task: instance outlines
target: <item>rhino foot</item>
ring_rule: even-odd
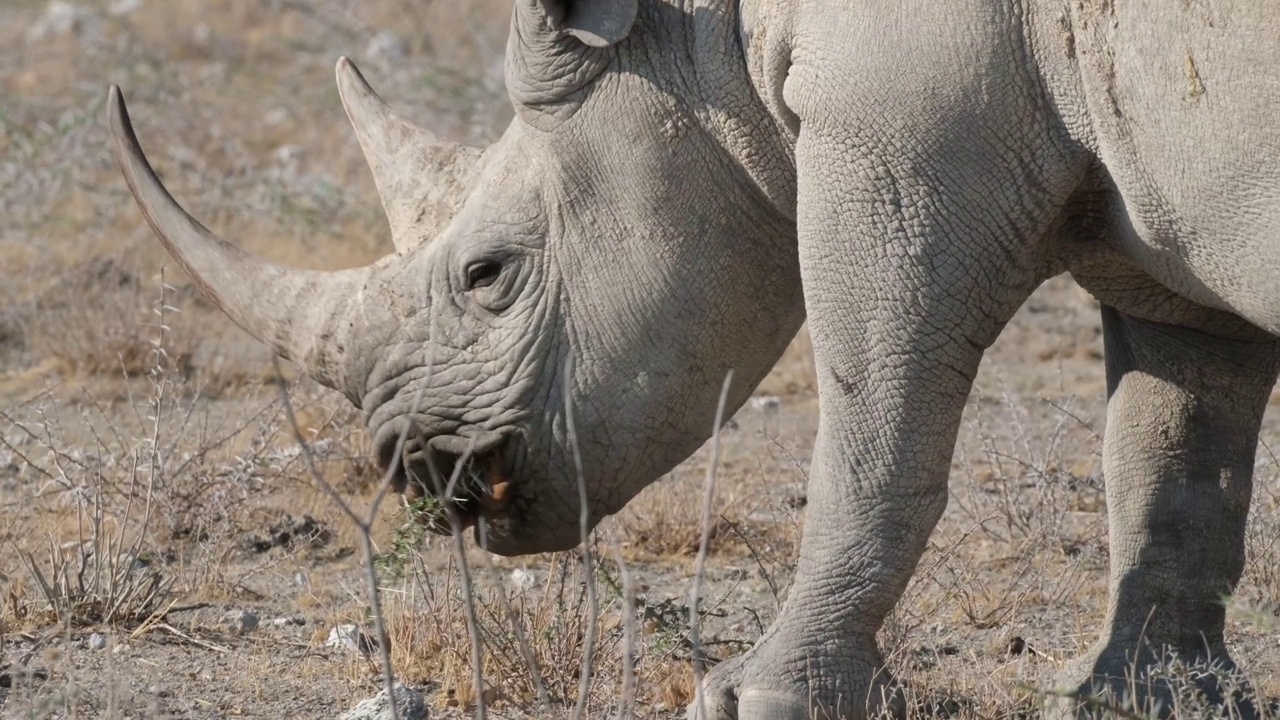
[[[687,707],[687,720],[733,720],[738,717],[738,693],[747,659],[752,655],[750,651],[724,661],[716,665],[704,679],[702,686],[702,702],[696,700]]]
[[[1255,720],[1260,715],[1251,698],[1254,694],[1248,681],[1225,652],[1209,658],[1202,653],[1188,654],[1170,651],[1157,658],[1151,655],[1140,665],[1115,653],[1096,650],[1068,665],[1057,686],[1066,690],[1049,704],[1045,717],[1054,720],[1090,720],[1119,717],[1163,718],[1168,717],[1226,717],[1243,720]]]
[[[821,659],[806,655],[798,647],[794,653],[782,648],[778,635],[766,635],[757,646],[747,653],[724,662],[712,669],[704,681],[701,705],[696,700],[688,709],[688,720],[860,720],[871,717],[899,717],[904,715],[904,702],[900,688],[886,670],[872,641],[856,643],[856,651]]]

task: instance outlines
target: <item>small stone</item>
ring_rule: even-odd
[[[750,404],[753,410],[762,414],[764,418],[764,431],[766,435],[771,436],[775,435],[777,431],[778,418],[781,406],[781,399],[774,395],[759,395],[751,397]]]
[[[780,409],[781,401],[779,397],[772,395],[758,395],[752,397],[750,401],[751,407],[757,411],[767,413],[775,413]]]
[[[263,553],[277,547],[290,547],[301,545],[313,548],[322,547],[332,539],[332,532],[322,523],[307,515],[297,517],[286,514],[279,521],[272,524],[265,534],[259,533],[252,534],[245,539],[244,546],[252,552]],[[282,145],[272,154],[277,163],[273,171],[279,177],[296,172],[298,163],[302,156],[303,151],[298,145]]]
[[[278,107],[266,113],[261,122],[270,127],[280,126],[289,121],[290,115],[286,108]]]
[[[408,52],[408,44],[401,38],[391,31],[384,31],[375,35],[367,44],[365,52],[366,57],[374,61],[395,61],[404,58]]]
[[[259,617],[253,613],[246,610],[233,610],[223,614],[223,624],[229,631],[235,634],[244,634],[257,629],[259,625]]]
[[[1025,654],[1032,655],[1036,655],[1035,650],[1031,648],[1023,637],[1019,636],[1014,636],[1008,641],[1007,648],[1007,654],[1011,656],[1017,656]]]
[[[78,39],[84,39],[97,36],[100,32],[103,24],[101,16],[96,10],[61,0],[54,0],[46,6],[45,10],[27,30],[26,35],[28,42],[44,41],[59,36],[72,36]]]
[[[396,714],[401,720],[426,720],[430,716],[422,692],[396,684],[394,691]],[[376,696],[362,701],[342,716],[340,720],[390,720],[392,715],[387,692],[384,688]]]
[[[276,148],[272,154],[274,160],[281,165],[293,164],[299,162],[304,156],[305,152],[301,146],[294,144],[285,144]],[[282,543],[287,543],[289,539],[287,536],[292,534],[289,529],[281,529],[273,528],[273,532],[282,533],[286,535]],[[310,524],[314,524],[313,520],[308,516],[298,523],[300,527]]]
[[[531,589],[537,583],[534,574],[525,569],[521,568],[515,568],[510,574],[510,582],[517,590],[522,591]]]
[[[325,647],[336,648],[343,648],[360,653],[366,656],[372,655],[377,648],[376,642],[369,635],[365,633],[355,624],[344,624],[333,627],[325,643]]]
[[[932,714],[936,717],[956,717],[962,714],[966,708],[963,703],[955,699],[944,699],[935,706]]]
[[[305,618],[295,617],[279,617],[271,619],[270,624],[276,627],[297,626],[304,626],[306,622]]]
[[[107,648],[107,640],[106,636],[100,633],[92,633],[88,639],[88,647],[93,650],[101,650]]]

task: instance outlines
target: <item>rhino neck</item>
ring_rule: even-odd
[[[789,10],[791,3],[766,3],[762,0],[698,0],[691,15],[696,39],[692,54],[705,107],[704,121],[709,132],[718,139],[748,177],[782,216],[794,224],[796,215],[796,174],[795,151],[799,121],[782,100],[782,87],[790,62],[791,51]]]
[[[687,52],[693,73],[681,74],[696,86],[689,89],[701,100],[698,115],[708,132],[716,139],[778,213],[794,223],[796,200],[795,148],[799,122],[782,101],[782,87],[790,61],[790,4],[756,0],[673,0],[674,4],[687,6],[680,11],[689,27]],[[655,5],[664,5],[663,0],[655,0]],[[768,33],[761,30],[768,23]]]

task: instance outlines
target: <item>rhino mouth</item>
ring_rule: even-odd
[[[393,487],[401,490],[417,517],[428,529],[439,534],[459,532],[475,525],[480,518],[491,520],[505,516],[513,503],[515,487],[510,459],[514,456],[514,439],[501,433],[485,432],[465,438],[456,435],[406,439],[393,478]]]

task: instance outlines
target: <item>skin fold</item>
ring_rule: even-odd
[[[217,238],[179,207],[154,177],[133,134],[120,91],[113,88],[108,109],[123,171],[150,225],[204,292],[240,326],[364,409],[379,457],[409,494],[444,492],[421,481],[423,466],[483,460],[472,496],[443,498],[484,528],[489,549],[509,555],[568,548],[579,542],[576,444],[594,524],[698,448],[711,433],[722,379],[733,369],[727,409],[739,408],[808,316],[820,393],[820,418],[797,574],[783,613],[751,651],[714,669],[689,714],[714,718],[857,718],[902,705],[897,679],[887,676],[873,637],[906,585],[946,504],[948,471],[962,410],[983,353],[1032,290],[1065,270],[1102,302],[1109,398],[1104,460],[1112,540],[1110,606],[1098,642],[1061,680],[1079,698],[1138,688],[1133,704],[1167,701],[1171,690],[1149,672],[1162,656],[1234,669],[1223,640],[1223,597],[1240,578],[1257,432],[1280,362],[1280,19],[1262,0],[1182,3],[1035,0],[843,3],[824,0],[516,0],[505,70],[516,119],[487,149],[455,146],[396,116],[345,58],[338,63],[338,85],[386,209],[397,252],[368,267],[326,274],[271,266]],[[1088,716],[1096,706],[1065,699],[1052,712]],[[1231,692],[1206,676],[1203,692],[1226,701]],[[569,435],[566,396],[578,431]]]

